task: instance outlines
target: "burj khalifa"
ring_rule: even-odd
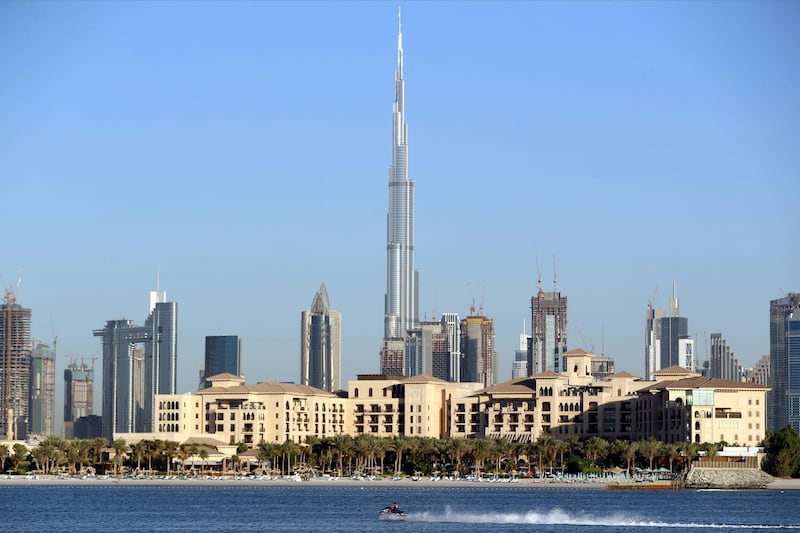
[[[419,322],[418,283],[419,273],[414,267],[414,183],[408,177],[408,158],[407,127],[404,116],[404,94],[402,28],[398,15],[398,63],[395,78],[395,98],[393,108],[393,141],[392,162],[389,172],[389,195],[387,225],[387,285],[385,297],[384,342],[384,352],[386,348],[386,340],[404,338],[408,329],[416,328]]]

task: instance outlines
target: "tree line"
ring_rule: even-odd
[[[299,471],[310,471],[337,476],[368,475],[435,475],[500,474],[541,476],[558,473],[598,474],[611,468],[632,473],[638,468],[653,471],[660,468],[674,474],[687,469],[700,454],[712,460],[726,443],[663,443],[651,438],[639,441],[616,440],[610,441],[599,437],[559,439],[546,435],[530,442],[516,442],[501,438],[475,438],[383,437],[340,434],[323,438],[309,437],[305,445],[289,440],[282,443],[261,443],[256,446],[256,461],[243,461],[240,455],[249,449],[247,445],[238,442],[236,455],[222,461],[222,471],[242,471],[246,462],[256,462],[256,468],[284,475]],[[206,460],[215,449],[199,444],[186,444],[160,439],[143,440],[129,446],[120,438],[109,444],[104,438],[67,440],[55,437],[49,437],[30,450],[22,444],[0,444],[0,471],[22,473],[35,470],[46,474],[62,473],[75,474],[91,472],[100,464],[114,473],[129,471],[170,473],[174,471],[207,470]],[[800,435],[788,425],[784,430],[767,436],[763,444],[767,452],[764,468],[771,474],[781,477],[800,477]],[[111,461],[103,461],[103,451]]]

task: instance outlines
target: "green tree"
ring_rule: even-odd
[[[767,451],[767,458],[765,462],[765,466],[768,472],[778,477],[800,477],[800,436],[791,426],[787,426],[777,433],[769,433],[764,442],[765,447]]]

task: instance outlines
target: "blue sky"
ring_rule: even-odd
[[[385,285],[385,226],[398,4],[389,2],[2,2],[0,8],[0,188],[4,216],[0,228],[2,285],[14,283],[19,265],[25,265],[19,301],[33,310],[33,336],[47,341],[58,334],[58,389],[68,356],[102,355],[92,330],[121,315],[142,324],[158,267],[162,288],[179,306],[179,390],[195,390],[205,335],[238,334],[243,338],[243,370],[249,382],[299,380],[299,317],[324,281],[333,307],[343,313],[343,378],[378,371]],[[747,367],[769,351],[768,301],[799,289],[796,213],[800,191],[800,3],[792,2],[407,2],[402,4],[410,176],[416,183],[416,262],[421,271],[421,314],[467,313],[473,300],[495,319],[501,380],[510,378],[511,361],[535,288],[538,253],[546,290],[551,290],[555,254],[560,291],[569,297],[569,346],[600,349],[605,329],[605,353],[617,359],[617,369],[643,374],[644,310],[658,285],[657,306],[666,307],[673,279],[701,356],[705,356],[704,333],[721,332]]]

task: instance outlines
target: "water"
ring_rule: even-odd
[[[426,533],[535,531],[540,532],[627,532],[800,530],[800,490],[771,490],[716,492],[674,491],[616,491],[557,488],[449,488],[405,487],[386,485],[323,485],[271,486],[245,482],[240,485],[200,486],[188,482],[167,486],[138,485],[133,482],[119,485],[0,485],[0,531],[129,532],[161,531],[178,532],[219,531],[355,532],[378,531]],[[402,521],[381,520],[377,511],[396,500],[407,513]]]

